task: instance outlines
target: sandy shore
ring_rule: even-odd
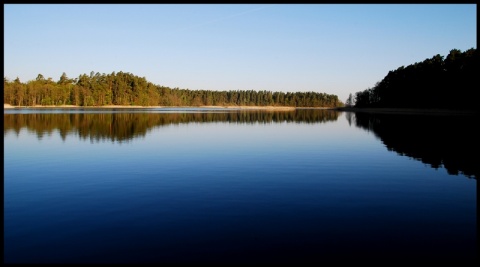
[[[295,107],[275,106],[137,106],[115,105],[95,106],[87,107],[72,105],[48,105],[44,106],[40,105],[30,106],[13,106],[9,104],[4,104],[4,109],[25,108],[53,108],[57,109],[68,108],[90,108],[94,109],[98,108],[125,109],[141,109],[164,108],[207,108],[230,109],[258,110],[279,111],[291,111],[296,109]],[[474,111],[453,110],[431,109],[417,109],[395,108],[357,108],[351,107],[329,108],[316,107],[308,108],[301,107],[298,109],[328,109],[340,111],[365,112],[368,113],[397,114],[443,114],[447,115],[456,114],[479,114],[478,112]]]
[[[121,108],[136,109],[140,109],[145,108],[143,109],[160,108],[208,108],[231,109],[246,109],[253,110],[251,109],[262,110],[295,110],[295,107],[289,107],[267,106],[191,106],[187,107],[183,106],[129,106],[115,105],[95,106],[87,107],[71,105],[57,105],[59,106],[52,105],[42,106],[44,105],[26,106],[13,106],[9,104],[4,104],[4,109],[23,108],[60,108],[58,109],[65,108],[113,108],[117,109]]]

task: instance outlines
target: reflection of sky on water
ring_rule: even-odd
[[[256,122],[252,123],[198,122],[152,126],[141,136],[133,136],[127,143],[109,140],[93,141],[82,138],[74,131],[64,138],[55,130],[39,139],[36,132],[22,128],[17,134],[13,131],[4,132],[5,202],[5,256],[6,261],[49,262],[61,261],[68,262],[137,262],[147,259],[160,262],[168,260],[183,261],[186,254],[193,260],[199,262],[211,260],[211,252],[215,252],[215,259],[229,261],[232,257],[257,263],[259,255],[271,262],[298,261],[338,260],[339,254],[378,259],[404,258],[408,259],[471,258],[475,247],[476,219],[476,179],[460,179],[450,175],[442,168],[436,170],[417,160],[388,151],[375,134],[348,124],[343,112],[337,120],[318,123]]]

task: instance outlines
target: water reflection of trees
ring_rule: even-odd
[[[353,122],[356,126],[373,132],[376,136],[380,138],[388,150],[416,159],[436,169],[443,166],[449,174],[456,175],[460,173],[471,178],[478,178],[480,175],[480,158],[479,154],[480,144],[478,140],[480,133],[476,124],[478,120],[478,116],[472,115],[460,115],[456,116],[436,115],[411,115],[356,113],[354,116],[347,116],[348,121]]]
[[[93,141],[102,141],[106,140],[117,141],[127,141],[136,137],[144,136],[151,129],[156,127],[195,122],[205,123],[220,122],[253,124],[258,123],[278,123],[282,122],[295,123],[322,123],[337,120],[339,113],[335,111],[316,109],[299,109],[292,111],[241,111],[219,112],[157,113],[80,113],[46,113],[24,114],[4,114],[4,134],[11,130],[18,134],[22,128],[26,127],[30,131],[35,132],[40,140],[46,134],[51,134],[58,131],[64,141],[69,133],[78,134],[81,139],[89,139]]]

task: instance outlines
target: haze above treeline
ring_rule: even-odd
[[[99,73],[81,74],[78,78],[70,79],[64,71],[57,82],[38,73],[36,80],[21,82],[17,77],[13,82],[4,77],[4,103],[16,106],[58,105],[95,106],[115,105],[134,106],[280,106],[303,107],[341,107],[345,105],[361,108],[365,107],[437,109],[460,109],[479,110],[476,98],[476,93],[479,87],[480,59],[477,49],[472,48],[463,52],[453,48],[446,57],[438,54],[421,62],[417,62],[406,67],[402,66],[388,73],[383,79],[372,87],[349,96],[345,103],[339,99],[337,95],[318,92],[281,92],[245,90],[219,91],[182,89],[156,85],[139,76],[126,72]]]

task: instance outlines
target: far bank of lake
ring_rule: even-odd
[[[170,108],[207,108],[230,109],[243,109],[266,110],[279,110],[277,111],[286,110],[295,110],[295,107],[285,106],[141,106],[119,105],[91,106],[64,105],[46,105],[24,106],[13,106],[9,104],[4,104],[4,109],[13,109],[17,108],[22,109],[28,108],[51,109],[69,109],[73,108],[90,109],[147,109]],[[315,108],[318,109],[330,109],[328,108]]]
[[[338,107],[336,108],[331,108],[334,110],[348,112],[361,112],[368,113],[391,114],[410,114],[414,115],[416,114],[421,115],[425,115],[429,114],[434,115],[436,114],[441,115],[459,115],[463,114],[468,115],[475,115],[480,113],[474,110],[463,110],[441,109],[424,109],[402,108],[368,108],[346,107]]]
[[[384,114],[390,114],[431,115],[480,115],[479,111],[471,110],[462,110],[440,109],[424,109],[402,108],[368,108],[346,107],[338,107],[334,108],[328,107],[303,107],[281,106],[140,106],[118,105],[92,106],[62,105],[46,105],[24,106],[13,106],[9,104],[4,104],[4,110],[9,109],[169,109],[171,108],[180,109],[184,108],[189,109],[195,108],[202,109],[229,109],[252,110],[288,111],[292,111],[298,109],[311,109],[332,110],[346,112],[358,112]]]

